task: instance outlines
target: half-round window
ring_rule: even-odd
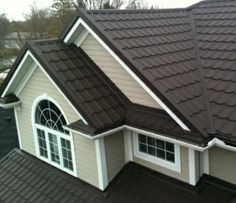
[[[62,126],[66,125],[66,121],[64,117],[59,109],[55,104],[48,100],[43,100],[37,105],[35,117],[35,121],[36,123],[54,130],[68,134],[70,133],[62,128],[64,127]]]
[[[37,146],[38,157],[47,162],[71,174],[75,175],[75,170],[73,160],[74,160],[73,147],[73,141],[71,136],[68,131],[64,130],[63,126],[67,124],[66,120],[59,108],[52,102],[48,100],[42,100],[37,104],[35,111],[35,130],[37,138]]]

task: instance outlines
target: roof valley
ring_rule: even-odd
[[[215,129],[212,116],[210,105],[207,94],[207,89],[205,83],[204,77],[202,69],[202,64],[199,52],[198,40],[196,31],[194,22],[194,18],[193,15],[192,10],[189,10],[188,13],[191,26],[193,37],[194,50],[196,55],[196,59],[197,69],[198,69],[201,82],[202,92],[203,90],[204,101],[208,118],[208,122],[207,129],[208,134],[213,134],[215,133]]]

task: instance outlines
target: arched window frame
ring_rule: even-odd
[[[59,131],[54,130],[44,126],[37,124],[35,119],[36,111],[38,104],[43,100],[47,100],[51,102],[59,109],[65,120],[68,125],[69,121],[66,115],[63,110],[57,102],[46,94],[44,94],[36,98],[32,106],[31,117],[32,124],[34,137],[35,146],[36,152],[36,156],[40,159],[72,175],[76,177],[78,177],[76,167],[74,144],[72,133],[70,131],[67,135]],[[59,156],[60,160],[60,164],[56,163],[51,160],[50,148],[49,143],[49,133],[53,133],[52,134],[57,136],[57,140],[59,140],[62,138],[69,141],[70,142],[72,159],[73,169],[73,171],[68,169],[63,166],[61,141],[58,142]],[[40,155],[38,137],[37,129],[43,130],[45,133],[46,139],[46,143],[48,155],[48,159]]]

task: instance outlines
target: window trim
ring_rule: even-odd
[[[35,116],[37,105],[43,100],[47,100],[55,104],[57,107],[61,112],[65,119],[67,123],[69,123],[68,119],[65,114],[63,110],[57,102],[46,94],[43,94],[36,98],[33,103],[31,113],[31,117],[33,133],[35,148],[36,153],[36,157],[44,161],[53,166],[62,170],[63,171],[68,173],[73,176],[78,177],[76,160],[75,157],[74,141],[72,133],[70,132],[66,135],[58,131],[53,130],[41,125],[36,123],[35,120]],[[49,145],[48,132],[53,134],[57,134],[61,135],[56,138],[59,138],[58,141],[59,156],[61,156],[61,143],[59,139],[62,137],[63,138],[70,141],[71,147],[72,162],[73,166],[73,171],[70,170],[64,167],[63,165],[52,162],[50,158],[51,157],[49,147]],[[37,128],[45,131],[46,143],[47,146],[48,158],[46,158],[40,155],[38,139]]]
[[[180,150],[180,146],[177,144],[170,142],[168,143],[172,143],[174,146],[175,162],[173,163],[169,161],[156,157],[149,155],[140,151],[139,150],[138,134],[142,134],[137,132],[133,132],[133,146],[134,156],[136,157],[152,163],[159,166],[169,169],[176,172],[181,173],[181,163]],[[144,135],[148,137],[151,137],[155,139],[161,140],[165,142],[167,141],[161,139],[158,137],[153,136],[145,134],[142,135]]]

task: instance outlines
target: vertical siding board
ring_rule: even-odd
[[[18,116],[19,122],[19,128],[21,136],[23,150],[24,150],[33,155],[36,155],[33,133],[33,128],[31,120],[31,113],[32,105],[35,99],[39,96],[46,93],[58,103],[65,113],[68,120],[72,122],[80,119],[75,111],[69,104],[60,92],[56,88],[43,72],[40,68],[37,68],[24,88],[19,96],[19,97],[22,102],[21,110],[16,112]],[[72,134],[74,142],[75,156],[79,178],[84,180],[95,186],[98,186],[97,167],[96,157],[95,150],[95,145],[94,141],[90,141],[78,135]]]
[[[90,33],[85,40],[81,45],[81,47],[90,57],[101,69],[117,86],[131,101],[135,103],[152,107],[157,108],[161,108],[153,98],[138,84],[138,82],[133,79],[121,66],[96,40]]]

